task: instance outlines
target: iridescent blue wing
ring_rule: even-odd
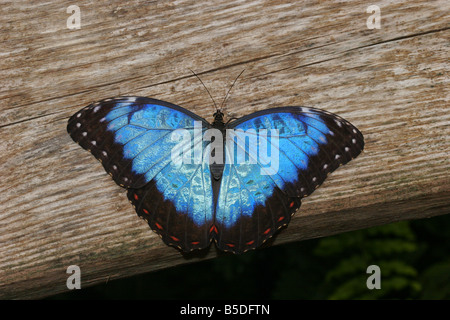
[[[90,151],[101,163],[117,184],[128,189],[128,197],[139,215],[147,221],[152,229],[158,233],[167,244],[176,246],[186,251],[196,248],[208,247],[210,241],[208,229],[213,219],[213,198],[209,166],[203,162],[181,163],[177,164],[172,161],[171,155],[174,148],[192,148],[199,143],[205,148],[203,141],[194,140],[195,120],[202,123],[202,134],[210,125],[206,120],[178,106],[162,101],[141,97],[119,97],[121,98],[106,99],[88,106],[76,113],[70,118],[67,129],[71,137],[84,148]],[[180,147],[180,142],[172,137],[176,129],[186,129],[190,136],[187,145]]]
[[[139,216],[146,220],[151,228],[159,235],[166,244],[174,246],[186,252],[196,249],[203,249],[209,246],[211,241],[210,228],[213,222],[213,196],[211,184],[211,175],[208,162],[198,165],[192,164],[179,166],[167,165],[158,175],[142,188],[128,190],[128,198],[135,208]]]
[[[281,107],[254,113],[232,122],[227,128],[234,129],[235,135],[227,138],[225,147],[226,159],[216,209],[215,224],[218,230],[215,239],[217,246],[223,250],[238,253],[258,247],[268,239],[280,228],[288,224],[291,217],[301,205],[301,198],[310,194],[321,185],[329,173],[359,155],[364,146],[363,137],[359,130],[347,121],[338,116],[322,110],[302,107]]]

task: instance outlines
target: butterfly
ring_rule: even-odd
[[[275,234],[281,227],[286,226],[301,204],[301,199],[309,195],[324,182],[327,175],[359,155],[365,146],[363,136],[357,128],[339,116],[320,109],[294,106],[273,108],[260,111],[226,122],[224,113],[218,108],[214,114],[214,121],[210,123],[198,115],[171,103],[150,98],[129,96],[112,98],[93,103],[77,112],[69,119],[67,129],[72,139],[98,159],[117,184],[126,189],[128,198],[137,212],[162,239],[168,245],[175,246],[184,252],[208,248],[213,241],[220,250],[236,253],[242,253],[260,246]]]

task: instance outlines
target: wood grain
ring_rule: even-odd
[[[381,10],[381,29],[367,29],[367,1],[244,1],[240,0],[188,1],[111,1],[107,3],[92,0],[71,2],[81,8],[81,29],[69,30],[66,26],[68,3],[63,1],[3,1],[0,19],[0,67],[2,75],[0,82],[0,298],[35,298],[66,291],[67,267],[75,263],[82,269],[82,287],[117,278],[215,257],[217,253],[213,247],[207,254],[186,258],[174,249],[165,246],[143,221],[138,218],[126,198],[125,190],[116,185],[92,156],[73,142],[66,132],[67,119],[76,111],[93,101],[120,95],[140,95],[170,101],[211,120],[213,111],[212,102],[188,68],[196,70],[217,101],[222,99],[234,78],[245,68],[245,73],[235,86],[227,103],[228,115],[242,116],[250,112],[276,106],[302,105],[322,108],[342,116],[357,126],[365,134],[366,149],[357,159],[333,173],[313,195],[307,198],[287,229],[276,237],[274,244],[323,236],[400,220],[430,217],[450,213],[450,131],[449,84],[450,2],[446,0],[428,1],[376,1]]]

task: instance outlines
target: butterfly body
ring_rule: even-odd
[[[225,122],[222,111],[216,112],[212,123],[183,108],[164,101],[141,97],[120,97],[105,100],[89,105],[73,115],[69,121],[67,129],[73,140],[89,151],[100,161],[116,183],[127,189],[127,194],[136,211],[165,242],[186,252],[208,247],[213,240],[219,249],[239,253],[258,247],[275,234],[278,229],[288,224],[291,217],[300,206],[302,198],[312,193],[325,179],[328,174],[357,156],[362,151],[364,144],[362,134],[346,120],[322,110],[302,107],[283,107],[259,111],[230,122]],[[174,150],[178,150],[183,161],[174,161]]]
[[[224,137],[226,136],[226,125],[223,120],[224,115],[222,112],[218,111],[212,116],[214,116],[214,120],[211,126],[214,130],[215,129],[219,130],[223,138],[222,139],[223,143],[222,144],[222,150],[226,149],[225,148],[225,141]],[[217,163],[213,161],[210,161],[211,165],[210,164],[210,168],[212,175],[212,176],[215,181],[219,181],[222,177],[223,170],[224,168],[225,158],[225,154],[223,153],[222,159],[222,163]]]

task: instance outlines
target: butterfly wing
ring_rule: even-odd
[[[217,246],[224,250],[239,253],[258,247],[268,239],[280,228],[288,224],[292,215],[300,206],[301,198],[310,194],[322,184],[328,174],[360,154],[364,146],[363,136],[352,124],[338,116],[319,109],[299,107],[281,107],[254,113],[232,122],[228,127],[234,130],[234,137],[227,136],[225,149],[226,163],[223,173],[216,209],[215,224],[219,232],[215,238]]]
[[[152,229],[158,233],[167,244],[176,246],[186,251],[196,248],[202,248],[208,246],[210,242],[208,227],[213,219],[213,198],[209,166],[201,161],[188,163],[172,161],[172,150],[194,150],[194,146],[208,147],[200,140],[195,140],[196,121],[201,122],[201,135],[210,125],[206,120],[178,106],[162,101],[141,97],[122,97],[103,100],[85,107],[70,118],[67,129],[71,137],[83,147],[91,152],[101,163],[117,184],[128,189],[128,197],[139,215],[147,221]],[[174,132],[179,129],[183,129],[188,136],[186,141],[174,139]]]
[[[211,176],[208,162],[198,165],[190,164],[179,167],[169,164],[158,173],[155,178],[142,188],[134,189],[128,189],[128,198],[135,208],[138,215],[148,222],[149,226],[159,235],[166,244],[174,246],[185,252],[208,247],[211,241],[209,226],[213,223],[213,196],[211,184]]]

